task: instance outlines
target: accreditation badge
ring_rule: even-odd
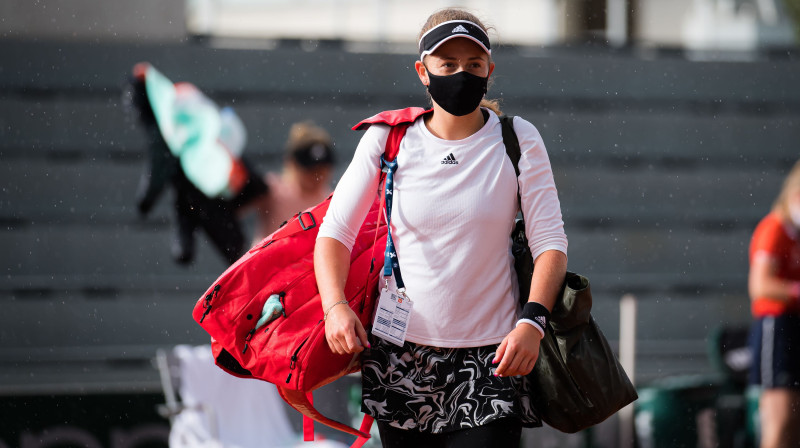
[[[382,289],[379,299],[372,327],[372,334],[401,347],[404,345],[407,330],[407,326],[410,318],[413,303],[405,294],[386,287]]]

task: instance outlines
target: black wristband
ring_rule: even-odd
[[[519,319],[528,319],[540,325],[542,329],[546,331],[550,318],[550,312],[545,306],[537,302],[527,302],[524,306],[520,315]]]

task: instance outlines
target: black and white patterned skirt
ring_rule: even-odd
[[[370,335],[371,348],[362,359],[362,411],[391,426],[403,429],[414,429],[422,432],[441,433],[480,426],[505,417],[517,417],[525,427],[539,427],[541,423],[529,400],[527,377],[496,377],[493,373],[496,366],[492,364],[498,344],[472,348],[440,348],[407,342],[401,348],[380,338]]]

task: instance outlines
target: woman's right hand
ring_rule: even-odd
[[[342,302],[349,269],[350,257],[350,250],[343,244],[337,240],[327,237],[319,237],[316,242],[314,256],[314,265],[317,282],[325,317],[325,334],[329,347],[334,354],[350,354],[359,353],[369,346],[366,333],[355,312],[346,304]]]
[[[325,324],[325,333],[328,344],[332,352],[338,354],[354,354],[363,351],[365,347],[369,347],[366,331],[355,313],[349,306],[342,305],[340,306],[334,306],[329,312]]]

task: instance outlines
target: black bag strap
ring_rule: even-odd
[[[517,135],[514,129],[513,124],[514,116],[504,115],[500,115],[499,118],[501,124],[502,136],[507,155],[511,160],[517,176],[520,174],[518,165],[521,157],[521,151]]]
[[[513,126],[514,116],[504,115],[500,115],[499,118],[501,125],[502,136],[507,156],[509,157],[513,165],[517,177],[518,179],[520,173],[519,168],[519,163],[521,156],[521,150],[518,138]],[[521,215],[522,213],[522,209],[520,192],[518,187],[518,203]]]

